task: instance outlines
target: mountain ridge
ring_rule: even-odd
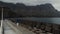
[[[8,7],[12,10],[11,11],[16,13],[18,15],[16,16],[23,17],[60,17],[60,12],[53,7],[52,4],[48,3],[39,5],[33,6],[27,6],[21,3],[17,3],[15,4],[11,3],[7,3],[0,1],[0,6],[3,6]]]

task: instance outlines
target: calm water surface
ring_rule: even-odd
[[[60,18],[39,18],[31,17],[27,17],[22,19],[29,20],[40,22],[46,22],[51,23],[60,24]]]

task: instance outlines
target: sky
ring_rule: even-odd
[[[12,3],[24,3],[26,5],[30,5],[28,6],[34,5],[32,6],[37,5],[48,3],[51,3],[54,7],[56,9],[59,11],[60,11],[60,0],[0,0],[1,1]]]

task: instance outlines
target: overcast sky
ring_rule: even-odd
[[[60,11],[60,0],[0,0],[1,1],[14,3],[18,3],[17,2],[26,4],[27,5],[38,5],[47,3],[51,3],[56,9]]]

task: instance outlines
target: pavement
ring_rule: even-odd
[[[4,23],[4,34],[18,34],[16,33],[15,33],[11,27],[7,24],[7,21],[3,21]]]
[[[33,32],[28,30],[29,29],[23,28],[25,27],[18,26],[9,20],[6,20],[8,25],[18,34],[36,34],[34,33]]]
[[[25,27],[18,26],[11,21],[9,20],[5,20],[3,21],[4,25],[3,23],[4,27],[4,34],[36,34],[34,33],[33,32],[28,30],[29,29],[23,28]],[[1,26],[0,28],[0,34],[1,34]]]
[[[1,34],[1,26],[0,28],[0,34]]]

